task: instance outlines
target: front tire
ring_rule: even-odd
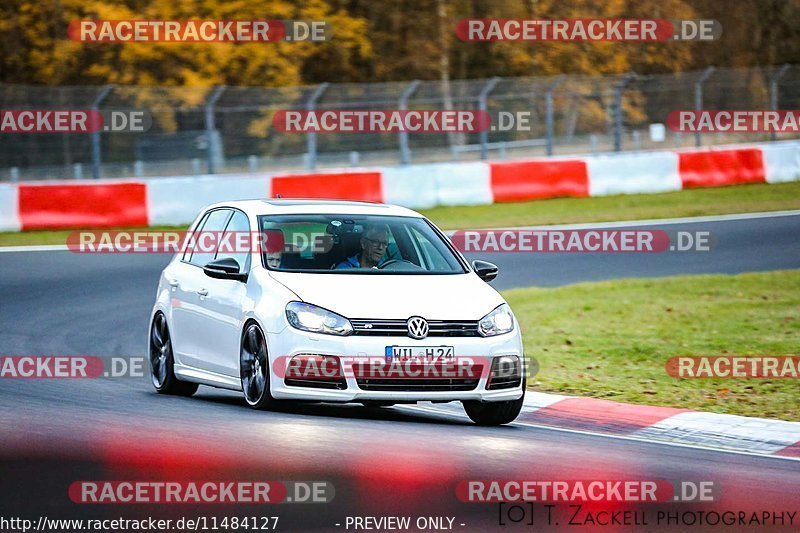
[[[466,413],[472,421],[478,425],[485,426],[494,426],[507,424],[513,422],[518,416],[524,403],[525,391],[525,380],[523,380],[523,393],[521,397],[516,400],[496,402],[461,401]]]
[[[270,374],[269,367],[269,360],[264,333],[256,322],[251,322],[245,327],[242,337],[240,352],[240,377],[244,398],[249,407],[260,410],[272,409],[277,407],[278,401],[271,396],[269,378]]]
[[[174,360],[170,334],[164,313],[159,312],[154,316],[150,332],[150,348],[149,353],[152,384],[158,393],[191,397],[198,389],[198,384],[178,380],[174,373]]]

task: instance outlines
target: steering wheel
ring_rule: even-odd
[[[408,260],[404,259],[392,259],[383,263],[376,268],[382,270],[394,265],[394,268],[390,268],[390,270],[421,270],[421,267]]]

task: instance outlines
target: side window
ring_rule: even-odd
[[[218,242],[220,234],[224,231],[231,214],[231,210],[227,209],[219,209],[213,211],[207,216],[206,221],[196,238],[203,239],[203,233],[210,232],[215,234],[213,240],[209,237],[208,242]],[[216,254],[216,250],[209,250],[203,249],[203,252],[196,252],[191,256],[190,263],[194,265],[202,267],[213,260]],[[199,239],[198,242],[203,243]]]
[[[248,217],[240,211],[234,211],[231,219],[227,226],[223,240],[228,233],[234,233],[230,238],[231,245],[235,248],[237,240],[237,234],[250,233],[250,227]],[[231,257],[235,259],[238,263],[240,268],[241,273],[247,265],[247,260],[250,252],[237,250],[233,252],[226,249],[218,251],[215,259]]]
[[[182,261],[190,262],[193,252],[193,248],[188,243],[182,257]],[[204,225],[208,218],[209,214],[207,211],[202,217],[198,224],[196,226],[193,231],[196,232],[201,231]]]

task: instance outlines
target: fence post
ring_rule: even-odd
[[[409,139],[407,131],[399,131],[399,144],[401,164],[406,165],[410,163],[410,158]],[[413,80],[405,90],[402,93],[398,102],[398,106],[401,111],[407,111],[408,107],[408,101],[420,84],[420,80]]]
[[[715,67],[709,66],[695,83],[695,111],[702,111],[703,105],[703,86],[705,82],[712,74],[715,70]],[[695,147],[701,147],[701,133],[697,130],[695,133]]]
[[[479,107],[479,111],[486,112],[488,109],[488,104],[487,100],[490,93],[501,79],[498,77],[492,77],[482,88],[478,98]],[[486,129],[479,132],[480,148],[480,159],[485,161],[488,157],[488,124]]]
[[[565,75],[560,75],[550,85],[545,93],[546,115],[546,156],[553,156],[554,136],[554,116],[553,93],[558,86],[565,80]]]
[[[641,136],[639,130],[634,130],[632,133],[632,139],[634,147],[634,150],[641,150]]]
[[[99,179],[101,172],[101,133],[98,129],[91,134],[92,173],[93,179]],[[91,105],[91,110],[95,112],[99,112],[99,107],[113,89],[114,85],[106,85],[101,90]]]
[[[613,131],[614,149],[615,152],[621,152],[622,123],[623,119],[622,104],[622,93],[625,88],[632,80],[636,78],[636,74],[631,72],[625,75],[623,79],[616,85],[614,96],[614,127]]]
[[[777,111],[779,106],[778,103],[779,96],[778,92],[779,86],[779,81],[784,75],[791,65],[785,64],[780,67],[771,80],[770,89],[771,110]],[[770,134],[770,139],[775,142],[776,139],[776,132],[772,131]]]
[[[316,168],[317,151],[316,132],[310,130],[307,134],[307,151],[305,160],[307,170],[312,170]],[[309,98],[306,104],[306,111],[310,113],[314,111],[317,102],[330,84],[326,82],[318,86]]]
[[[214,108],[217,102],[227,87],[222,84],[214,89],[205,106],[205,120],[207,143],[207,174],[215,174],[214,147],[214,135],[215,129]]]

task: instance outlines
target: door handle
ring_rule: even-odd
[[[200,297],[204,297],[208,296],[208,290],[206,289],[201,289],[197,291],[198,295],[202,296]]]

